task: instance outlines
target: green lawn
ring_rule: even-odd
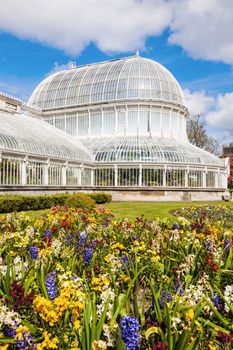
[[[146,218],[151,219],[167,217],[170,221],[174,221],[174,216],[170,214],[170,210],[180,208],[208,204],[220,204],[233,205],[233,202],[224,202],[221,201],[217,202],[113,202],[103,205],[107,208],[113,212],[113,214],[119,218],[128,218],[129,220],[133,220],[137,217],[143,214]]]
[[[174,222],[175,218],[170,212],[173,209],[178,209],[178,208],[194,206],[208,204],[216,204],[233,205],[233,202],[224,202],[220,201],[218,202],[113,202],[102,205],[104,207],[108,209],[113,212],[116,217],[121,219],[128,218],[129,220],[133,220],[137,217],[141,216],[143,214],[146,218],[150,219],[154,219],[158,217],[161,218],[167,217],[171,222]],[[38,216],[42,215],[48,212],[48,208],[47,210],[29,211],[25,212],[30,218],[34,218]],[[6,215],[8,214],[1,214],[0,216]]]

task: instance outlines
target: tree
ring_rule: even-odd
[[[201,115],[195,115],[193,116],[188,116],[187,121],[187,133],[190,143],[191,143],[196,146],[216,155],[219,155],[221,152],[221,147],[222,141],[213,137],[209,136],[208,135],[206,131],[206,123],[203,119]]]

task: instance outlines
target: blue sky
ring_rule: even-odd
[[[140,55],[157,61],[167,67],[180,83],[185,92],[187,103],[191,114],[201,113],[206,120],[209,133],[216,137],[223,137],[226,142],[231,141],[231,133],[233,129],[233,55],[233,2],[229,0],[122,0],[104,0],[100,3],[96,0],[52,0],[48,3],[44,0],[24,0],[28,3],[23,12],[17,0],[10,0],[2,6],[0,16],[0,90],[16,96],[24,100],[28,99],[31,93],[38,83],[50,73],[71,61],[76,61],[77,65],[81,65],[135,54],[136,50],[140,50]],[[229,11],[225,11],[227,4]]]

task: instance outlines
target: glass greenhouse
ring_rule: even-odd
[[[76,67],[54,73],[41,82],[32,94],[27,105],[24,105],[17,100],[15,106],[11,99],[5,98],[5,113],[0,103],[1,124],[0,131],[1,165],[0,186],[27,186],[75,189],[82,188],[90,190],[103,189],[107,191],[136,191],[181,191],[223,192],[227,185],[227,164],[221,159],[189,143],[186,132],[186,118],[188,114],[182,89],[172,74],[159,63],[136,55],[131,57]],[[27,112],[20,115],[19,106],[23,109]]]
[[[18,114],[12,114],[0,112],[1,123],[0,130],[0,148],[1,152],[0,173],[0,186],[86,186],[90,186],[93,176],[93,157],[80,143],[71,141],[65,133],[49,125],[38,119]]]
[[[80,141],[91,153],[94,157],[94,165],[95,169],[94,182],[95,187],[159,188],[168,189],[172,188],[221,189],[226,188],[226,167],[223,160],[189,143],[186,132],[186,118],[188,114],[182,90],[175,78],[167,69],[157,62],[138,56],[131,57],[77,67],[55,73],[40,83],[33,93],[29,101],[30,107],[43,109],[43,119],[48,123],[64,131],[71,136],[73,140]]]

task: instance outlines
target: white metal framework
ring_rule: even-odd
[[[227,180],[227,168],[223,160],[190,144],[186,132],[186,119],[188,112],[180,85],[168,70],[157,62],[138,56],[131,57],[72,68],[53,74],[41,82],[32,94],[26,109],[27,113],[35,114],[37,109],[41,120],[17,115],[1,114],[2,124],[0,128],[0,146],[2,153],[0,184],[14,186],[70,186],[75,187],[84,186],[102,188],[126,188],[183,189],[222,190],[226,188]]]
[[[75,143],[63,132],[49,125],[43,121],[23,115],[4,113],[0,113],[1,124],[0,130],[0,186],[72,186],[92,186],[91,180],[93,176],[93,158],[89,151],[84,148],[84,146],[77,142]]]

